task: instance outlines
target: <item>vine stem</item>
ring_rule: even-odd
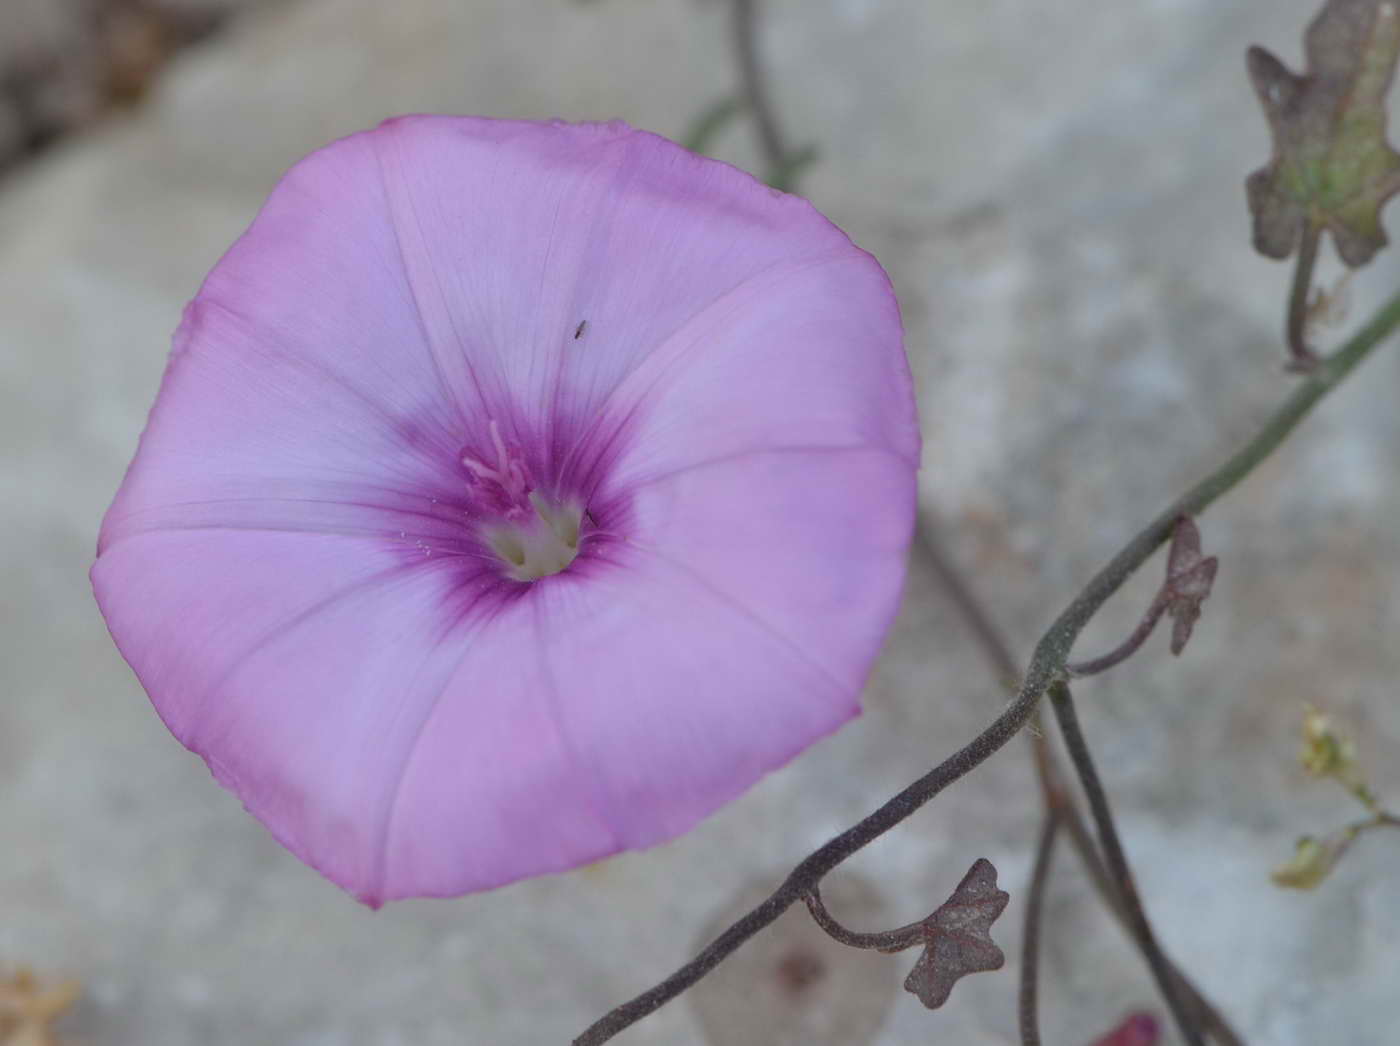
[[[1060,812],[1051,806],[1044,815],[1030,886],[1024,924],[1018,1005],[1019,1026],[1023,1046],[1040,1046],[1038,1011],[1038,976],[1039,946],[1044,896],[1057,832],[1060,826]]]
[[[696,957],[655,986],[603,1016],[574,1040],[574,1046],[597,1046],[633,1024],[698,981],[744,942],[774,921],[840,863],[914,813],[920,807],[1004,746],[1033,716],[1044,693],[1060,676],[1078,634],[1107,599],[1168,539],[1180,515],[1196,516],[1248,475],[1280,445],[1314,407],[1400,324],[1400,296],[1398,292],[1336,353],[1320,362],[1304,377],[1256,435],[1212,473],[1176,499],[1103,566],[1055,620],[1036,645],[1016,698],[980,735],[873,812],[804,859],[767,899],[736,921]]]
[[[1291,355],[1289,369],[1306,374],[1317,364],[1318,358],[1307,344],[1307,326],[1312,278],[1322,231],[1315,221],[1310,220],[1303,230],[1290,291],[1286,324],[1286,339]]]
[[[1119,646],[1103,656],[1088,661],[1066,664],[1066,671],[1072,676],[1087,676],[1100,673],[1121,663],[1134,654],[1154,631],[1157,623],[1166,611],[1169,604],[1164,594],[1159,592],[1135,629]]]
[[[1032,760],[1040,783],[1047,816],[1052,814],[1058,818],[1099,897],[1139,948],[1143,947],[1116,886],[1103,863],[1090,832],[1065,784],[1065,774],[1041,726],[1039,709],[1029,724]],[[918,533],[919,545],[944,585],[948,596],[965,620],[994,674],[1012,694],[1017,690],[1018,671],[1008,643],[974,589],[948,555],[934,525],[926,518]],[[1173,976],[1198,1021],[1219,1046],[1243,1046],[1243,1041],[1220,1013],[1179,968],[1171,966]]]
[[[1062,679],[1050,686],[1049,696],[1072,762],[1077,770],[1098,831],[1100,844],[1110,874],[1114,880],[1128,919],[1140,944],[1152,973],[1185,1041],[1191,1046],[1203,1046],[1203,1041],[1192,1014],[1188,1012],[1173,970],[1158,944],[1145,910],[1112,817],[1108,798],[1090,755],[1086,741],[1079,726],[1070,688]]]

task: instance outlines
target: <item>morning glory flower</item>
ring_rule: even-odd
[[[897,605],[913,518],[919,439],[896,302],[882,268],[804,201],[629,126],[408,116],[332,144],[295,165],[187,307],[148,426],[102,528],[92,582],[112,635],[167,725],[289,850],[365,902],[476,891],[673,838],[857,713],[860,690]]]

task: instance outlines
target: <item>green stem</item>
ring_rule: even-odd
[[[1312,277],[1320,240],[1321,228],[1311,220],[1304,229],[1297,257],[1289,299],[1286,326],[1286,337],[1291,356],[1290,369],[1307,374],[1317,364],[1318,358],[1307,345],[1307,323]]]

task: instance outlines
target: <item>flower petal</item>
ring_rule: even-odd
[[[587,424],[620,381],[681,326],[728,292],[772,266],[834,251],[853,251],[848,239],[802,199],[778,193],[735,168],[690,154],[665,140],[619,123],[567,125],[411,116],[388,122],[375,135],[392,211],[426,330],[445,373],[466,401],[479,400],[497,415],[519,409],[546,432],[545,441],[568,440]]]
[[[627,498],[633,490],[685,468],[775,449],[882,449],[906,461],[910,475],[917,468],[920,442],[899,315],[887,277],[873,258],[848,244],[845,250],[774,267],[737,288],[691,320],[630,373],[617,388],[585,442],[612,444],[611,452],[597,454],[605,468],[595,494],[601,503]]]
[[[223,525],[236,512],[239,525],[299,529],[406,529],[401,514],[427,508],[433,494],[461,484],[455,465],[461,444],[458,403],[444,396],[407,282],[373,153],[360,135],[313,154],[286,175],[251,228],[220,261],[186,311],[140,450],[104,522],[99,551],[125,535],[171,526]]]
[[[420,728],[473,637],[489,616],[480,597],[499,581],[464,576],[460,557],[409,557],[377,541],[323,535],[204,530],[144,534],[121,541],[102,555],[93,571],[94,588],[113,635],[176,737],[207,760],[212,770],[289,849],[361,898],[376,904],[384,895],[383,846],[392,800]]]

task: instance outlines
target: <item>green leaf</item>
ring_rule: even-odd
[[[1395,0],[1328,0],[1305,34],[1306,71],[1301,76],[1290,72],[1276,56],[1256,46],[1247,53],[1248,73],[1271,126],[1274,154],[1269,164],[1250,175],[1246,186],[1254,224],[1254,246],[1264,255],[1281,259],[1290,256],[1307,228],[1329,230],[1342,260],[1351,267],[1364,266],[1387,241],[1379,216],[1385,201],[1400,188],[1400,155],[1387,143],[1385,100],[1400,53],[1400,8]]]

